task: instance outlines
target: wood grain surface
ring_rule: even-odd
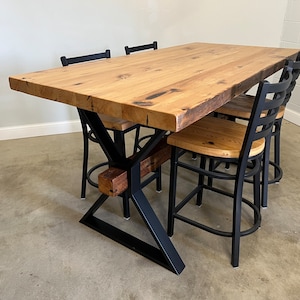
[[[90,62],[9,77],[10,87],[14,90],[60,102],[152,127],[177,132],[198,120],[209,113],[277,71],[282,68],[286,59],[295,59],[299,51],[295,49],[200,43],[192,43],[137,54]]]

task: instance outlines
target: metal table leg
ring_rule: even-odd
[[[129,161],[118,152],[113,142],[107,133],[102,123],[95,113],[87,111],[82,111],[89,125],[101,143],[101,145],[111,165],[122,168],[127,171],[129,187],[127,193],[132,200],[142,218],[156,243],[158,247],[157,248],[120,229],[94,216],[94,214],[108,198],[109,196],[102,194],[94,204],[83,217],[80,222],[134,251],[172,271],[177,274],[181,273],[185,266],[167,234],[149,203],[142,190],[140,178],[140,162],[154,147],[165,133],[159,130],[139,152],[134,161]]]

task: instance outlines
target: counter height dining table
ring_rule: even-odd
[[[182,260],[142,190],[141,181],[141,163],[160,141],[167,131],[178,132],[221,106],[237,95],[242,93],[282,68],[287,59],[295,59],[299,51],[295,49],[203,43],[196,42],[137,54],[78,64],[13,76],[9,78],[11,89],[43,98],[68,104],[79,108],[98,139],[111,165],[126,171],[128,183],[126,193],[133,202],[156,243],[156,247],[94,216],[96,212],[109,196],[103,193],[80,221],[86,225],[176,273],[180,274],[185,266]],[[120,153],[99,118],[98,113],[127,120],[156,129],[155,133],[137,154],[130,158],[126,157]]]

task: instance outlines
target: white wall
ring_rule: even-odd
[[[300,0],[288,0],[288,4],[286,14],[284,20],[282,38],[281,42],[281,46],[291,48],[300,49]],[[285,114],[285,118],[295,123],[296,124],[300,125],[300,78],[297,82],[291,98],[287,106]]]
[[[111,48],[112,56],[124,55],[124,46],[140,44],[157,40],[160,48],[178,44],[196,41],[271,46],[279,46],[281,41],[281,35],[288,2],[296,2],[300,0],[229,0],[225,1],[213,0],[107,0],[53,0],[49,1],[39,0],[9,0],[1,5],[0,16],[0,113],[0,139],[68,131],[79,130],[76,108],[44,100],[10,90],[8,83],[8,76],[17,74],[61,66],[58,58],[62,55],[70,56],[91,53]]]

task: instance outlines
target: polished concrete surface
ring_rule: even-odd
[[[230,264],[230,239],[212,235],[176,220],[175,233],[172,240],[186,266],[182,273],[178,276],[83,225],[79,221],[98,196],[97,188],[88,187],[86,200],[80,200],[80,186],[82,151],[82,138],[80,133],[5,141],[0,141],[1,157],[0,183],[1,187],[0,218],[0,300],[31,299],[71,299],[228,299],[299,299],[300,291],[300,180],[299,176],[300,158],[300,128],[285,121],[282,130],[282,166],[284,170],[284,177],[279,184],[269,186],[269,207],[262,210],[262,226],[257,232],[241,239],[240,267],[232,268]],[[206,196],[207,200],[199,210],[192,202],[187,208],[193,213],[199,212],[218,227],[225,222],[229,223],[229,204],[220,203],[219,197],[211,193]],[[141,235],[145,239],[149,239],[143,224],[133,207],[131,220],[127,221],[122,218],[121,199],[114,198],[107,201],[104,208],[105,217]],[[154,191],[154,183],[144,189],[164,227],[166,223],[168,188],[168,162],[163,166],[163,192],[159,194]],[[184,173],[180,173],[180,194],[189,190],[193,178]],[[91,163],[96,163],[103,157],[97,145],[92,145],[91,150],[94,154]],[[250,184],[245,184],[245,195],[250,195],[251,189]],[[215,205],[219,214],[214,215],[208,208]]]

